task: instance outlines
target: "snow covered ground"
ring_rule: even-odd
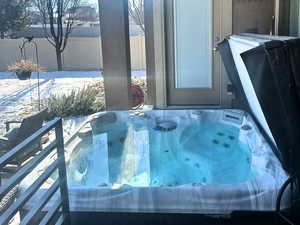
[[[0,72],[0,135],[5,132],[4,128],[5,128],[4,122],[10,120],[19,120],[32,113],[32,111],[37,111],[38,94],[37,75],[33,74],[31,80],[20,81],[12,73],[4,72]],[[103,79],[101,72],[97,71],[88,72],[84,71],[64,71],[60,72],[49,72],[40,74],[40,85],[41,101],[53,94],[59,94],[68,93],[73,89],[79,89],[100,81]],[[144,71],[132,71],[132,77],[146,77],[146,72]]]

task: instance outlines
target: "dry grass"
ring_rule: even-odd
[[[52,119],[55,117],[60,117],[65,118],[71,116],[83,116],[91,114],[97,112],[105,110],[105,95],[104,82],[102,78],[100,81],[87,87],[83,88],[79,90],[73,90],[70,94],[55,95],[48,98],[44,103],[44,107],[48,109],[48,120]],[[139,85],[143,91],[146,97],[147,93],[147,89],[146,78],[132,78],[132,84]]]
[[[11,72],[44,72],[38,65],[29,60],[22,60],[20,61],[8,66],[8,71]]]
[[[64,118],[69,117],[84,116],[104,110],[105,106],[103,102],[97,100],[98,92],[99,91],[95,88],[87,86],[79,90],[74,89],[68,94],[57,95],[53,95],[46,99],[44,103],[44,107],[47,108],[48,113],[47,120],[51,120],[55,117],[60,117]]]

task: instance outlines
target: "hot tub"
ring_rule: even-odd
[[[236,210],[274,210],[278,191],[287,177],[279,161],[253,121],[250,115],[245,112],[237,110],[155,110],[142,112],[105,112],[93,115],[87,120],[73,137],[72,141],[66,146],[68,157],[67,169],[71,211],[146,212],[212,213],[229,213]],[[44,187],[31,203],[39,200],[48,187]],[[52,207],[50,202],[47,207]]]
[[[91,116],[75,134],[66,147],[70,207],[71,211],[128,212],[140,212],[224,214],[242,210],[257,211],[275,211],[277,197],[280,189],[289,176],[299,167],[299,129],[300,125],[299,112],[299,98],[295,86],[290,84],[291,75],[298,75],[291,72],[299,67],[290,68],[293,57],[287,57],[286,53],[293,49],[296,41],[300,47],[300,40],[293,40],[289,43],[287,38],[245,34],[231,36],[218,45],[236,97],[236,107],[244,110],[158,110],[139,112],[102,112]],[[30,202],[26,207],[30,207],[43,197],[43,193],[52,183],[51,179]],[[21,190],[26,188],[34,176],[39,176],[43,170],[42,166],[21,183]],[[289,208],[291,200],[288,188],[281,199],[281,208]],[[52,206],[54,199],[47,206],[45,210]],[[48,162],[56,158],[44,160]]]

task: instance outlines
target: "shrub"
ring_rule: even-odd
[[[61,117],[63,118],[73,116],[83,116],[91,114],[100,111],[104,110],[105,106],[104,102],[97,99],[98,91],[94,88],[90,87],[86,87],[78,91],[72,90],[70,94],[54,95],[48,98],[45,102],[44,106],[48,109],[48,113],[47,118],[49,121],[55,117]]]

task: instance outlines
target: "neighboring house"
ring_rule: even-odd
[[[37,25],[42,23],[43,21],[43,19],[41,15],[38,11],[32,11],[30,12],[31,16],[30,14],[31,20],[31,24],[33,25]]]
[[[73,11],[74,9],[76,12],[76,20],[83,21],[97,21],[99,17],[99,16],[95,8],[91,6],[80,6],[75,8],[69,9]]]

